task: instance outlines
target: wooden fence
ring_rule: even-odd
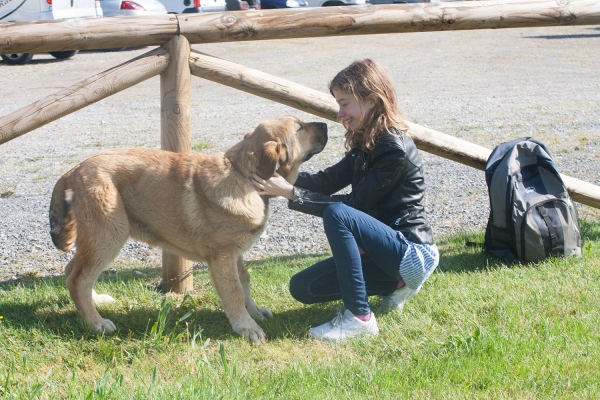
[[[337,104],[329,95],[274,76],[192,50],[190,44],[255,40],[433,31],[579,25],[600,25],[600,2],[596,0],[543,0],[524,2],[494,1],[339,7],[153,16],[76,19],[48,22],[0,24],[0,54],[114,48],[117,42],[120,47],[161,46],[155,49],[0,118],[0,145],[37,128],[159,74],[161,78],[161,148],[181,152],[191,152],[191,75],[197,76],[278,102],[333,121],[337,121]],[[410,134],[419,149],[469,166],[483,170],[491,150],[410,122]],[[167,291],[181,293],[192,289],[191,262],[163,251],[163,282],[178,277],[162,288]],[[600,209],[600,187],[562,174],[573,200]]]

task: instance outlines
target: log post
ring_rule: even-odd
[[[169,65],[161,75],[161,148],[169,151],[187,153],[191,153],[191,91],[190,87],[191,75],[189,65],[190,46],[188,40],[182,36],[175,36],[162,47],[171,54],[171,61]],[[192,262],[163,250],[162,255],[162,279],[165,284],[161,287],[164,292],[182,293],[193,290]]]

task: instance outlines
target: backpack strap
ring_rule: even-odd
[[[557,234],[555,229],[545,207],[542,205],[536,207],[540,215],[544,220],[548,229],[550,239],[551,243],[551,254],[558,255]]]

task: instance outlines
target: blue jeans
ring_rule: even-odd
[[[400,233],[372,217],[342,203],[335,203],[327,208],[323,215],[323,225],[333,256],[317,263],[293,276],[290,281],[290,293],[297,300],[305,304],[310,304],[333,301],[342,299],[346,308],[356,314],[370,314],[368,295],[388,295],[392,293],[400,280],[399,267],[407,246],[399,237]],[[366,253],[360,256],[359,247]]]

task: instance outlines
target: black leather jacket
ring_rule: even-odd
[[[316,174],[300,173],[294,185],[294,194],[298,199],[289,202],[289,208],[295,210],[321,217],[326,207],[338,201],[366,213],[401,233],[411,242],[422,244],[433,244],[432,230],[424,210],[424,197],[425,185],[421,160],[414,142],[405,134],[392,134],[384,131],[378,138],[372,151],[367,153],[358,148],[351,149],[340,162]],[[333,194],[350,185],[352,189],[351,193],[338,195]]]

